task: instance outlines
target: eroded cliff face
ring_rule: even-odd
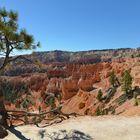
[[[96,64],[102,62],[120,62],[131,61],[131,58],[133,58],[133,62],[136,58],[136,62],[140,57],[140,48],[119,48],[121,49],[95,50],[83,51],[73,52],[63,51],[55,50],[57,51],[39,52],[35,52],[29,55],[24,55],[24,57],[32,61],[29,61],[23,59],[19,59],[12,63],[10,67],[9,65],[7,68],[7,70],[1,71],[1,75],[14,76],[18,76],[27,73],[42,73],[47,72],[49,78],[54,77],[61,77],[66,78],[67,76],[71,76],[69,72],[76,69],[83,64],[87,65],[88,64]],[[63,70],[68,63],[69,66],[68,71],[63,71]],[[0,64],[1,66],[4,59],[2,58],[0,58]],[[51,70],[54,69],[55,67],[55,72]],[[69,67],[72,67],[72,70],[71,68]],[[74,68],[75,66],[75,69],[73,69]]]
[[[5,101],[6,109],[16,109],[21,107],[20,105],[26,100],[24,99],[28,99],[33,103],[29,103],[24,109],[27,109],[31,111],[37,111],[40,105],[42,110],[47,110],[48,106],[46,103],[46,97],[50,94],[54,94],[54,96],[61,95],[61,103],[63,103],[63,109],[62,107],[63,112],[68,113],[76,112],[76,113],[84,115],[97,115],[97,108],[102,108],[102,111],[108,110],[108,114],[116,114],[131,115],[131,111],[133,115],[140,115],[140,113],[136,110],[140,110],[140,106],[134,106],[135,99],[133,98],[126,100],[123,104],[119,104],[122,96],[123,99],[123,93],[120,86],[117,88],[115,94],[106,102],[98,102],[97,97],[98,91],[101,89],[103,93],[103,96],[108,96],[108,91],[111,87],[109,80],[110,73],[114,70],[114,71],[120,82],[121,82],[122,75],[125,70],[130,70],[131,74],[133,78],[133,82],[132,87],[140,86],[140,76],[139,72],[140,68],[140,63],[139,59],[134,59],[129,59],[110,62],[104,62],[96,64],[67,64],[59,65],[55,64],[51,65],[47,65],[47,66],[51,72],[49,73],[37,73],[19,76],[13,77],[3,77],[3,79],[6,79],[11,82],[22,81],[28,86],[30,90],[30,94],[23,90],[23,92],[19,94],[14,104],[9,102],[10,101]],[[56,105],[59,102],[56,100]],[[115,113],[113,111],[115,107]],[[133,107],[135,111],[133,111]]]

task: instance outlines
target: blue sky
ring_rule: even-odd
[[[25,27],[29,33],[33,34],[36,40],[41,42],[42,48],[38,49],[38,51],[61,50],[79,51],[80,50],[105,49],[115,48],[134,47],[139,47],[140,45],[140,0],[0,0],[0,7],[5,7],[8,9],[12,9],[18,11],[19,15],[19,21],[20,27]]]

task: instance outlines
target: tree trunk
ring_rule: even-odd
[[[8,126],[7,119],[7,115],[6,110],[4,104],[3,94],[0,89],[0,114],[2,118],[0,120],[0,125],[2,125],[2,126],[7,128]]]

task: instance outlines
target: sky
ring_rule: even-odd
[[[28,32],[34,36],[35,40],[41,42],[41,47],[35,51],[65,50],[68,51],[78,51],[99,49],[126,48],[132,48],[139,47],[140,45],[140,0],[0,0],[0,7],[4,7],[9,10],[11,9],[17,11],[19,14],[19,28],[26,28]]]

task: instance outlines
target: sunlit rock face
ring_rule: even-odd
[[[76,95],[79,89],[77,85],[78,84],[78,80],[73,80],[72,78],[68,78],[68,79],[63,80],[61,84],[62,92],[62,99],[66,100],[69,99],[75,95]]]
[[[124,115],[126,110],[127,112],[125,113],[131,115],[131,111],[134,114],[133,110],[134,106],[134,99],[128,100],[122,105],[118,106],[118,105],[115,101],[119,96],[123,95],[123,93],[120,86],[117,90],[115,94],[108,103],[99,102],[96,98],[99,90],[101,89],[103,93],[103,97],[107,95],[107,91],[111,86],[109,82],[110,72],[114,71],[121,83],[122,76],[125,70],[130,70],[131,76],[132,74],[133,80],[132,87],[140,86],[140,76],[139,72],[140,68],[139,62],[140,64],[139,58],[120,59],[109,62],[101,62],[96,64],[72,63],[54,63],[44,64],[47,71],[41,71],[40,73],[36,72],[36,73],[23,74],[19,76],[15,76],[3,77],[3,78],[7,79],[12,83],[16,84],[21,83],[18,81],[24,81],[28,86],[31,92],[31,101],[34,103],[29,105],[29,111],[37,111],[40,105],[42,110],[47,110],[48,106],[44,103],[46,94],[52,93],[55,95],[60,95],[63,106],[62,110],[66,113],[70,113],[75,112],[79,114],[86,115],[96,115],[96,111],[97,107],[110,108],[117,105],[116,114],[124,111],[123,113]],[[29,93],[23,92],[17,98],[18,104],[20,104],[26,97]],[[6,108],[11,109],[17,109],[15,105],[9,101],[5,101]],[[139,106],[134,108],[139,111]],[[138,114],[138,111],[135,113]]]

